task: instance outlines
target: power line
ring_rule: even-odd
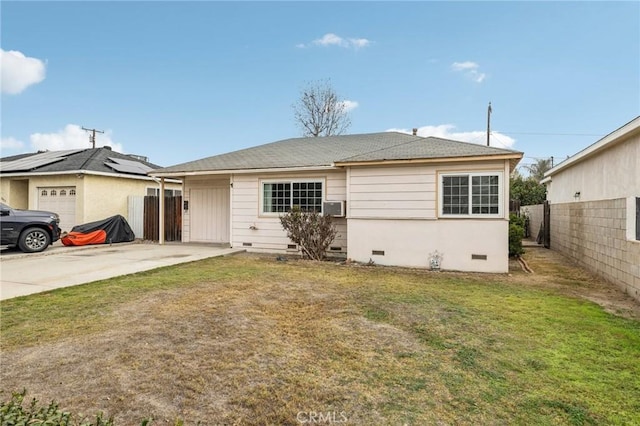
[[[552,133],[530,132],[520,132],[502,131],[501,129],[500,133],[506,134],[525,135],[536,135],[559,136],[597,136],[601,137],[605,135],[599,134],[595,134],[573,133]]]

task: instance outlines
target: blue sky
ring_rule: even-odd
[[[419,133],[486,144],[487,105],[492,102],[492,145],[525,152],[524,165],[553,155],[556,163],[640,115],[640,2],[170,2],[1,2],[2,90],[2,156],[45,149],[56,150],[91,146],[82,127],[100,129],[96,145],[109,145],[121,152],[147,156],[152,163],[168,166],[299,135],[291,109],[305,83],[328,79],[342,100],[349,102],[352,125],[347,133],[363,133],[420,128]]]

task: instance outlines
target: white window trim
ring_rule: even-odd
[[[283,183],[322,183],[322,203],[324,203],[326,199],[326,179],[322,178],[304,178],[300,179],[296,178],[284,178],[280,179],[259,179],[259,204],[258,208],[259,216],[270,217],[280,217],[285,212],[264,212],[264,184]],[[320,214],[323,214],[323,207],[321,203],[321,209]]]
[[[438,173],[438,217],[442,219],[454,218],[489,219],[504,218],[504,172],[500,171],[493,171],[471,172],[459,171],[461,172],[452,172]],[[444,202],[443,201],[444,194],[443,185],[443,178],[451,176],[469,176],[469,191],[471,191],[471,185],[472,177],[485,176],[498,176],[498,214],[481,214],[477,213],[461,214],[447,214],[443,213]],[[472,196],[469,192],[469,212],[471,212],[472,206]]]

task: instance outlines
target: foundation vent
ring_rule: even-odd
[[[244,241],[243,246],[247,247],[251,247],[252,245],[252,243],[249,243],[245,242]]]
[[[487,260],[487,255],[479,254],[472,254],[471,256],[472,260]]]
[[[383,250],[372,250],[372,255],[376,255],[383,256],[385,255],[385,251]]]

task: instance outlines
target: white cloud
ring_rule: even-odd
[[[13,94],[17,94],[21,92],[31,85],[36,84],[44,80],[46,73],[45,63],[39,59],[35,58],[27,57],[22,53],[18,51],[5,51],[0,48],[0,70],[2,93]]]
[[[360,48],[367,47],[371,43],[368,39],[360,38],[356,39],[353,38],[349,39],[350,44],[355,48]]]
[[[21,149],[24,145],[24,143],[23,142],[12,137],[8,137],[6,138],[1,138],[0,141],[0,149],[5,150],[17,150]]]
[[[308,44],[300,43],[295,46],[298,48],[304,48],[312,46],[324,46],[322,47],[336,46],[346,48],[360,49],[369,46],[371,43],[371,41],[365,38],[344,38],[333,33],[328,33],[323,36],[315,40]]]
[[[353,110],[359,106],[359,104],[357,101],[345,100],[340,102],[344,107],[344,112],[348,112]]]
[[[35,150],[46,150],[53,151],[84,148],[91,148],[92,146],[89,141],[89,132],[83,130],[80,126],[73,124],[67,124],[64,128],[54,133],[35,133],[30,135],[31,146]],[[122,152],[122,145],[112,141],[109,130],[103,134],[96,133],[96,147],[109,146],[115,151]]]
[[[332,33],[326,33],[322,38],[314,40],[313,43],[318,45],[325,46],[337,45],[338,46],[346,47],[346,41],[342,38]]]
[[[451,66],[453,70],[458,71],[471,70],[475,70],[479,67],[477,63],[468,61],[464,62],[454,62]]]
[[[486,145],[486,130],[471,131],[465,132],[455,132],[456,126],[451,124],[443,124],[435,126],[425,126],[418,128],[417,135],[424,137],[431,136],[459,141]],[[491,132],[490,137],[490,145],[499,148],[512,148],[516,140],[508,136],[498,132]],[[390,129],[387,131],[394,131],[403,133],[412,134],[412,130],[402,129]]]
[[[475,82],[480,83],[485,80],[486,74],[478,71],[479,67],[477,63],[469,61],[463,62],[454,62],[451,66],[452,70],[458,72],[462,73]]]

